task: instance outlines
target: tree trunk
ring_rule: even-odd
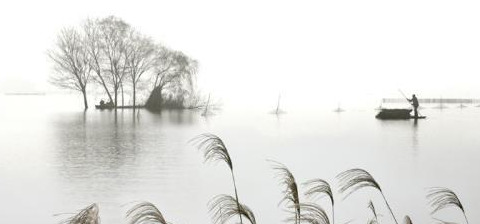
[[[108,96],[110,102],[113,102],[113,100],[111,95],[109,91],[103,78],[100,73],[97,72],[97,76],[100,78],[100,82],[104,88],[104,89]]]
[[[118,90],[118,86],[114,88],[114,107],[117,108],[117,102]]]
[[[84,109],[87,110],[88,108],[88,104],[87,100],[86,89],[83,89],[82,91],[84,102]]]
[[[121,84],[121,88],[122,102],[122,108],[124,105],[124,95],[123,84]]]
[[[133,108],[136,108],[136,83],[135,82],[131,83],[133,84]]]
[[[105,85],[105,90],[108,96],[109,100],[109,102],[113,102],[112,96],[111,95],[106,86]]]

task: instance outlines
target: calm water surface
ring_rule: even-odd
[[[425,197],[426,188],[437,186],[449,187],[457,192],[463,203],[471,223],[480,222],[480,192],[480,165],[478,161],[480,157],[480,108],[471,106],[464,109],[453,108],[444,110],[426,109],[421,112],[430,117],[417,123],[410,121],[381,121],[374,119],[375,111],[368,109],[334,113],[329,110],[289,110],[287,114],[278,117],[261,110],[231,110],[226,108],[207,118],[194,111],[166,111],[156,114],[143,110],[100,111],[93,109],[83,112],[77,104],[72,104],[69,96],[0,96],[0,223],[56,223],[69,215],[54,215],[74,212],[94,202],[99,204],[102,223],[123,223],[125,211],[135,202],[146,200],[155,203],[171,223],[211,223],[207,207],[208,201],[217,194],[233,194],[230,176],[225,164],[204,164],[202,155],[187,141],[198,134],[209,132],[219,135],[226,143],[232,157],[241,201],[253,209],[258,223],[281,223],[288,215],[278,204],[282,192],[267,159],[277,160],[288,166],[300,183],[312,178],[324,178],[336,186],[335,174],[350,168],[359,167],[369,170],[380,184],[399,220],[408,213],[416,223],[432,223]],[[366,189],[345,199],[337,192],[336,223],[366,223],[371,214],[367,207],[368,200],[373,200],[384,224],[393,222],[377,191]],[[464,222],[457,209],[447,209],[434,216],[449,221]],[[319,203],[329,212],[328,200],[320,199]]]

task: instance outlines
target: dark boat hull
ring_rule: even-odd
[[[104,110],[105,109],[114,109],[114,107],[113,106],[103,105],[95,105],[95,108],[98,109]]]
[[[420,116],[414,117],[416,116],[411,116],[410,112],[411,114],[412,109],[382,109],[376,116],[377,119],[388,120],[392,120],[419,119],[424,119],[427,117],[425,116]]]

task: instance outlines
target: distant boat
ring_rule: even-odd
[[[344,112],[345,110],[340,107],[340,104],[338,104],[338,107],[333,111],[339,113],[341,112]]]
[[[112,105],[106,104],[102,104],[104,105],[95,105],[95,108],[98,109],[102,110],[107,109],[114,109],[114,106]]]
[[[104,102],[105,101],[101,100],[99,105],[95,105],[95,108],[98,109],[102,110],[107,109],[114,109],[115,107],[113,103],[111,102],[104,103]]]
[[[416,117],[411,115],[412,109],[382,109],[376,116],[377,119],[383,119],[388,120],[393,119],[391,120],[410,119],[424,119],[427,117],[425,116],[418,116]]]

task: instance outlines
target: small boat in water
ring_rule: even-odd
[[[102,104],[100,105],[95,105],[95,108],[98,109],[104,110],[105,109],[114,109],[114,106],[109,104]]]
[[[96,110],[97,109],[104,110],[110,110],[116,107],[112,104],[114,103],[106,103],[100,102],[100,104],[99,105],[95,105]]]
[[[377,119],[424,119],[427,117],[425,116],[418,116],[416,117],[411,115],[412,109],[382,109],[376,116]]]
[[[104,110],[105,109],[114,109],[115,107],[113,103],[113,102],[110,101],[106,103],[105,102],[103,99],[101,100],[99,105],[95,105],[95,108],[98,109]]]

